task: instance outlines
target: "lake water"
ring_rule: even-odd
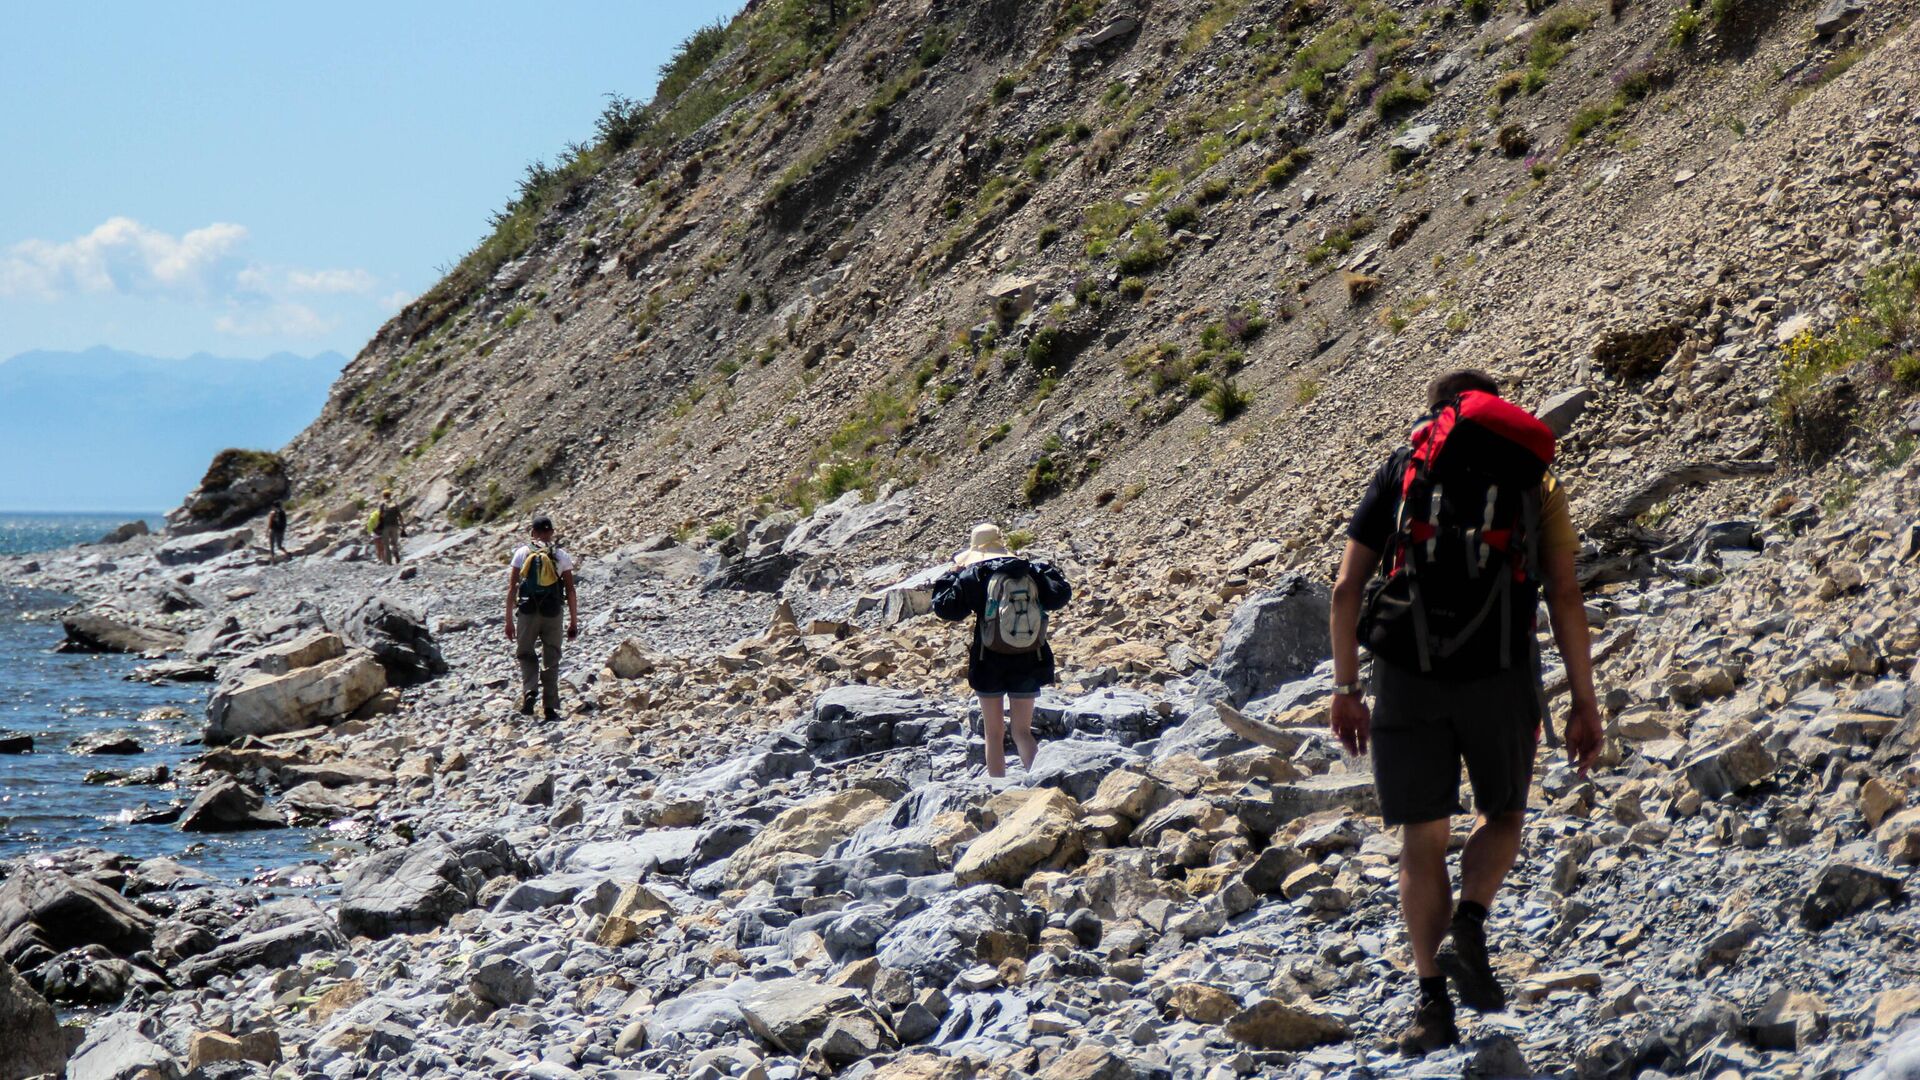
[[[31,735],[33,753],[0,755],[0,860],[79,846],[97,847],[139,858],[167,855],[221,878],[236,879],[312,855],[311,834],[294,829],[219,835],[187,834],[165,824],[131,824],[128,818],[144,804],[155,807],[190,798],[191,792],[168,785],[113,786],[85,781],[96,770],[128,771],[163,766],[177,775],[181,763],[201,750],[196,744],[207,685],[150,685],[125,678],[144,660],[124,655],[62,654],[54,651],[65,635],[55,613],[71,599],[18,580],[0,584],[0,731]],[[0,553],[28,553],[96,540],[135,515],[0,515]],[[78,738],[104,732],[127,732],[143,750],[132,755],[77,755],[66,749]]]

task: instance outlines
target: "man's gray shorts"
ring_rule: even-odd
[[[1477,813],[1492,816],[1526,809],[1543,701],[1538,670],[1532,666],[1462,683],[1441,681],[1373,659],[1371,685],[1374,696],[1371,730],[1373,770],[1384,822],[1390,826],[1438,820],[1464,812],[1458,798],[1461,763],[1465,763]]]

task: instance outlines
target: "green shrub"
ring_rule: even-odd
[[[1350,251],[1354,242],[1372,231],[1376,222],[1371,215],[1363,214],[1351,219],[1339,228],[1330,231],[1324,241],[1306,252],[1305,257],[1310,264],[1316,265],[1335,254],[1345,254]]]
[[[1425,107],[1431,100],[1434,94],[1430,86],[1413,81],[1405,72],[1398,73],[1392,82],[1376,94],[1374,101],[1374,108],[1377,115],[1385,121]]]
[[[1253,393],[1242,389],[1231,379],[1224,379],[1216,382],[1207,389],[1201,405],[1214,419],[1216,423],[1225,424],[1241,414],[1252,403]]]
[[[1861,290],[1860,299],[1870,318],[1890,343],[1908,344],[1920,330],[1920,256],[1909,256],[1877,268],[1869,274]]]
[[[1195,223],[1199,216],[1197,208],[1191,203],[1181,203],[1169,208],[1166,212],[1165,219],[1167,228],[1177,231],[1187,228]]]
[[[1053,326],[1044,326],[1035,332],[1028,342],[1024,353],[1029,364],[1035,368],[1045,370],[1055,365],[1062,342],[1061,330]]]
[[[1312,153],[1304,147],[1292,147],[1280,158],[1266,167],[1262,174],[1262,183],[1269,188],[1278,188],[1283,186],[1295,176],[1311,159]]]
[[[506,316],[503,323],[505,329],[511,330],[525,320],[530,313],[530,309],[525,305],[516,305]]]
[[[711,541],[717,542],[726,540],[736,532],[736,526],[729,522],[716,522],[708,527],[705,532],[706,537]]]
[[[1151,271],[1161,265],[1169,255],[1164,233],[1158,225],[1148,221],[1141,221],[1134,226],[1131,233],[1131,244],[1116,258],[1116,265],[1122,274],[1135,275]]]
[[[1611,120],[1621,112],[1613,100],[1603,104],[1590,104],[1576,111],[1569,125],[1568,144],[1577,143],[1586,137],[1590,132]]]
[[[991,93],[993,100],[1001,101],[1009,97],[1019,85],[1019,80],[1011,74],[1002,76],[996,80],[992,86]]]
[[[1704,21],[1699,12],[1689,7],[1682,9],[1676,13],[1668,29],[1668,41],[1676,48],[1686,47],[1692,43]]]
[[[1142,297],[1147,288],[1145,280],[1137,276],[1129,276],[1122,279],[1118,287],[1119,292],[1124,298],[1136,300]]]
[[[1308,378],[1302,380],[1295,388],[1295,402],[1302,406],[1308,405],[1318,397],[1323,389],[1322,384],[1318,379]]]
[[[726,50],[728,35],[727,25],[717,22],[700,29],[679,44],[670,58],[660,69],[660,79],[656,89],[656,101],[670,101],[678,97],[707,70],[711,63]]]
[[[1004,541],[1010,550],[1017,552],[1031,545],[1035,539],[1035,534],[1031,529],[1018,528],[1008,531],[1004,536]]]
[[[1037,246],[1039,250],[1045,250],[1053,245],[1058,239],[1062,230],[1056,225],[1048,224],[1041,228],[1037,236]]]
[[[1037,504],[1058,491],[1063,479],[1059,467],[1050,454],[1042,454],[1030,467],[1023,484],[1023,495],[1029,504]]]

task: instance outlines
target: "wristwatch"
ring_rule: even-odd
[[[1340,696],[1357,697],[1361,696],[1363,692],[1363,684],[1357,679],[1350,683],[1336,684],[1333,688],[1333,693]]]

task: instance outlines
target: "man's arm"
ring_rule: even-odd
[[[1553,635],[1565,668],[1571,699],[1570,711],[1566,721],[1567,759],[1584,773],[1597,762],[1603,739],[1593,675],[1589,629],[1572,550],[1544,553],[1545,588]]]
[[[561,576],[564,583],[569,612],[569,623],[567,633],[570,639],[578,636],[578,605],[574,571],[570,569]]]
[[[515,637],[515,616],[517,604],[517,574],[515,568],[510,566],[508,574],[505,609],[505,630],[508,641],[512,641]]]
[[[1335,683],[1341,685],[1356,683],[1359,677],[1357,630],[1366,586],[1379,561],[1378,553],[1355,540],[1348,540],[1331,600],[1330,631]],[[1330,707],[1331,728],[1348,752],[1357,755],[1366,752],[1369,740],[1370,714],[1362,696],[1335,694]]]

